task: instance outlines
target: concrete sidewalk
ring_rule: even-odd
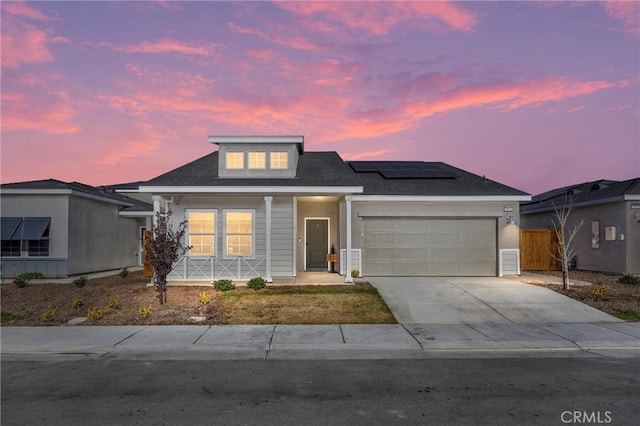
[[[640,323],[561,323],[539,324],[485,323],[481,324],[406,324],[384,325],[248,325],[226,326],[83,326],[51,327],[4,327],[0,329],[3,361],[24,360],[58,359],[62,356],[96,359],[187,360],[296,359],[402,359],[429,358],[586,356],[591,357],[640,357]]]

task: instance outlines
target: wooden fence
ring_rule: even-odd
[[[557,253],[557,237],[554,230],[548,230],[521,230],[520,235],[520,243],[521,265],[522,270],[546,271],[551,270],[561,270],[561,264],[553,257],[552,253]]]

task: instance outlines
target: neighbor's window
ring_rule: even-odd
[[[23,251],[26,251],[28,256],[49,256],[49,246],[50,224],[51,219],[48,217],[24,217],[21,227],[21,229],[16,232],[21,232],[21,237],[23,241]]]
[[[266,169],[266,156],[265,152],[248,152],[248,169]]]
[[[253,256],[253,227],[254,213],[251,211],[225,211],[226,237],[225,255],[229,256]]]
[[[271,169],[288,169],[288,152],[270,152],[270,165]]]
[[[1,242],[1,253],[2,257],[21,257],[21,240],[4,240],[4,238]]]
[[[188,254],[195,256],[213,256],[215,253],[215,211],[189,211],[187,215],[188,225],[188,244],[191,248]]]
[[[244,152],[226,152],[226,165],[227,169],[244,169]]]
[[[2,217],[0,225],[1,239],[1,257],[21,257],[21,233],[23,218],[21,217]]]

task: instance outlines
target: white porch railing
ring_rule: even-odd
[[[170,281],[210,281],[220,279],[227,279],[244,280],[259,276],[264,276],[266,271],[266,264],[264,256],[258,256],[254,258],[234,257],[236,258],[226,259],[215,257],[194,257],[184,256],[176,262],[172,271],[167,278]]]

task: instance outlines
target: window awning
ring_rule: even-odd
[[[20,239],[25,240],[41,240],[50,223],[50,217],[27,217],[22,221],[21,230],[21,235]],[[16,232],[14,239],[18,239],[20,233]]]
[[[2,240],[20,239],[20,233],[16,232],[20,226],[22,222],[23,218],[9,217],[2,217],[0,224],[0,235]]]

